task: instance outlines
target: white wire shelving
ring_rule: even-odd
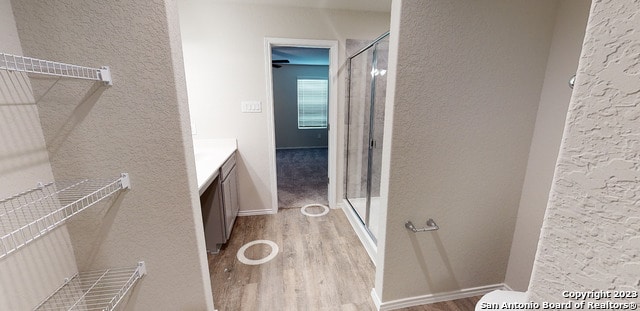
[[[79,273],[67,280],[56,292],[51,295],[42,303],[35,308],[34,311],[55,311],[59,310],[74,311],[90,311],[94,310],[107,311],[114,310],[134,284],[147,273],[144,262],[139,262],[136,267],[124,268],[117,268],[98,271],[86,272]]]
[[[4,53],[0,53],[0,69],[53,76],[91,80],[99,81],[103,82],[107,85],[113,85],[110,69],[107,65],[100,68],[94,68],[57,62],[15,55]]]
[[[122,190],[131,188],[128,174],[124,173],[120,177],[108,179],[86,179],[62,182],[53,182],[45,184],[40,184],[35,188],[15,195],[0,201],[0,259],[16,251],[55,228],[74,215]]]

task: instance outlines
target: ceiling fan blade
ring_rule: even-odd
[[[281,65],[273,64],[272,63],[272,67],[275,68],[281,68],[282,66]]]
[[[272,60],[272,64],[287,64],[291,62],[288,60]]]

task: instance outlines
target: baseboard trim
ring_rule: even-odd
[[[375,290],[375,288],[374,287],[371,291],[371,297],[374,304],[376,308],[376,310],[381,310],[381,304],[382,304],[380,299],[377,294]]]
[[[276,214],[270,209],[262,209],[258,210],[254,210],[240,211],[238,212],[238,216],[250,216],[265,215],[269,215]]]
[[[410,307],[434,303],[459,299],[482,295],[483,295],[495,290],[508,290],[508,285],[501,283],[497,284],[459,290],[442,293],[425,295],[406,298],[384,302],[381,301],[374,289],[371,292],[372,299],[377,309],[381,311],[393,310]]]
[[[370,258],[371,261],[376,267],[377,246],[375,242],[371,238],[366,230],[363,226],[355,212],[348,203],[343,203],[340,205],[348,220],[365,249]]]

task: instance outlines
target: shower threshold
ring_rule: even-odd
[[[377,247],[376,242],[376,236],[379,232],[379,226],[380,216],[379,218],[380,197],[371,197],[371,211],[376,211],[370,214],[369,229],[364,223],[364,222],[359,215],[364,215],[366,208],[366,198],[358,198],[344,199],[343,201],[342,208],[354,230],[365,248],[373,264],[376,264]]]

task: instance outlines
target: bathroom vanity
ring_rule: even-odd
[[[226,243],[230,237],[239,209],[237,187],[236,162],[236,152],[237,148],[236,141],[232,139],[205,139],[201,140],[194,140],[194,152],[196,163],[196,169],[204,227],[207,252],[217,253],[222,245]]]

